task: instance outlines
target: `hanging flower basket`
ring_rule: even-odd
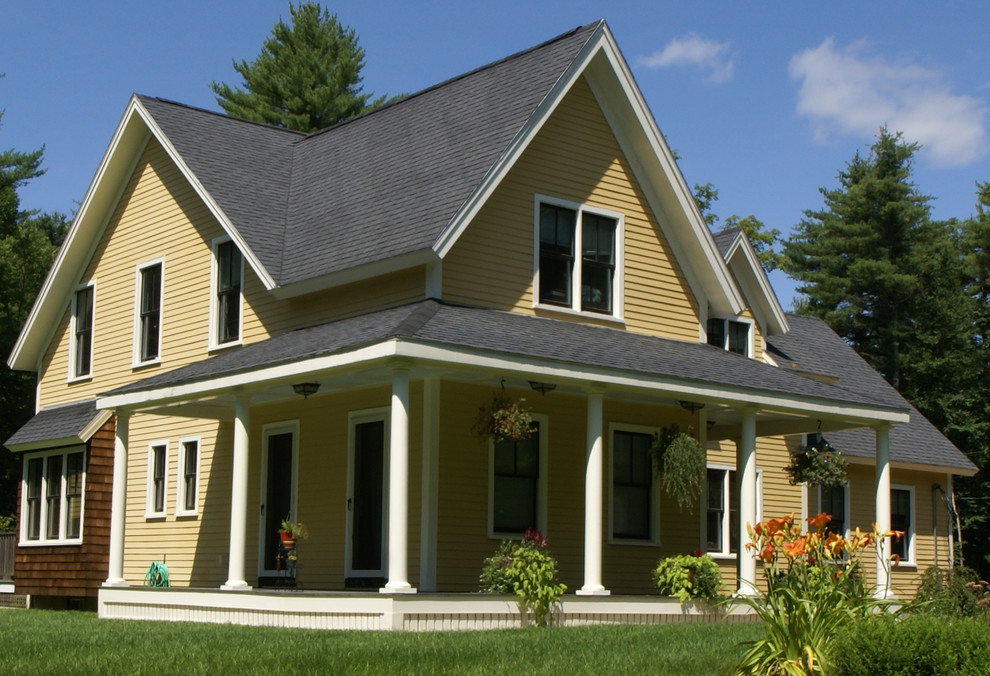
[[[532,427],[533,420],[530,410],[524,406],[525,398],[513,400],[503,392],[493,392],[492,400],[480,408],[473,429],[475,433],[484,438],[492,438],[497,442],[505,440],[520,441],[527,439],[534,431]]]
[[[661,484],[665,492],[677,501],[679,510],[687,508],[690,513],[699,501],[706,472],[706,451],[692,434],[693,428],[687,433],[680,432],[677,424],[662,429],[655,439],[651,452],[656,470],[661,479]]]
[[[810,486],[819,486],[823,488],[836,488],[845,484],[847,480],[847,462],[842,456],[840,452],[836,450],[819,434],[816,438],[807,445],[791,453],[790,462],[786,469],[790,477],[790,482],[794,485],[806,483]]]

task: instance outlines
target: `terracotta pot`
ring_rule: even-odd
[[[293,548],[295,545],[295,540],[291,533],[280,531],[279,534],[282,546],[287,549]]]

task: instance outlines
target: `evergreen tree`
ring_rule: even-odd
[[[915,314],[924,290],[918,272],[920,244],[939,239],[942,228],[930,222],[928,197],[921,195],[910,181],[912,157],[919,146],[904,142],[901,136],[882,129],[867,158],[857,154],[839,175],[840,188],[821,191],[825,200],[825,209],[805,212],[806,216],[784,244],[784,270],[803,283],[797,290],[806,297],[801,304],[803,311],[821,317],[895,387],[899,387],[905,361],[904,346],[913,339]]]
[[[385,96],[369,102],[371,95],[362,93],[360,86],[365,53],[359,45],[355,31],[339,24],[336,14],[331,14],[318,3],[305,2],[294,7],[290,2],[291,26],[280,19],[264,42],[257,58],[253,62],[234,61],[234,68],[244,79],[244,90],[233,88],[226,84],[214,82],[210,85],[220,106],[228,115],[302,131],[314,131],[333,125],[384,103]]]
[[[66,218],[59,214],[43,214],[21,210],[17,190],[24,183],[43,174],[41,167],[43,149],[27,153],[9,150],[0,153],[0,351],[4,356],[0,366],[0,443],[8,438],[34,414],[35,374],[12,371],[6,363],[6,357],[11,351],[66,231]],[[0,515],[13,514],[20,476],[19,464],[11,452],[5,448],[0,451]]]

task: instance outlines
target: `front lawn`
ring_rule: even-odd
[[[27,610],[0,611],[0,672],[7,674],[30,673],[101,673],[262,674],[287,673],[351,674],[563,674],[729,674],[744,651],[735,644],[759,638],[764,628],[756,623],[686,623],[652,626],[617,626],[505,630],[474,632],[408,633],[321,631],[198,624],[100,620],[92,613]]]

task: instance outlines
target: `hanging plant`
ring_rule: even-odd
[[[532,424],[533,420],[530,409],[524,406],[525,399],[512,400],[503,390],[493,392],[492,400],[479,409],[478,416],[473,428],[475,433],[484,438],[492,437],[496,442],[505,440],[520,441],[527,439],[533,432]]]
[[[661,479],[661,486],[668,495],[677,501],[679,509],[691,511],[700,498],[706,471],[706,451],[692,433],[681,433],[677,425],[663,428],[656,437],[651,451],[656,469]],[[693,432],[693,428],[689,428],[689,432]]]
[[[810,486],[819,486],[823,488],[835,488],[844,485],[847,480],[847,462],[838,451],[833,448],[823,437],[817,434],[815,439],[807,445],[791,453],[789,465],[786,469],[790,477],[791,484],[806,483]]]

